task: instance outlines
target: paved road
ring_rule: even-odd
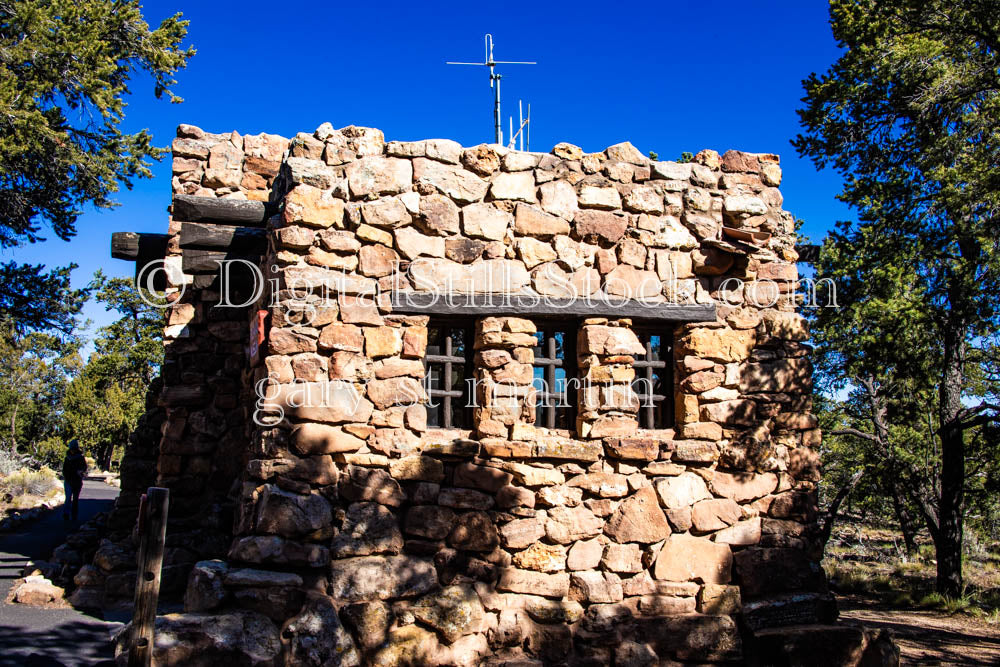
[[[79,522],[66,522],[62,517],[61,508],[49,511],[43,518],[15,532],[0,535],[0,665],[36,667],[111,665],[112,651],[108,639],[111,632],[120,627],[120,623],[109,623],[72,609],[51,609],[4,603],[10,587],[28,560],[47,560],[53,549],[64,541],[66,534],[97,513],[109,510],[119,490],[100,481],[86,480],[84,484],[79,510]]]

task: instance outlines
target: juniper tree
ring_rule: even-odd
[[[181,45],[188,27],[178,14],[164,20],[152,31],[143,18],[138,0],[0,0],[0,250],[44,239],[46,228],[64,241],[74,236],[76,220],[87,203],[103,209],[113,205],[112,195],[121,185],[131,187],[135,179],[151,177],[150,159],[159,159],[166,150],[155,147],[148,129],[130,133],[122,131],[130,80],[141,72],[152,78],[155,97],[181,101],[171,91],[175,74],[195,52]],[[48,271],[11,262],[0,266],[0,316],[13,319],[19,327],[70,330],[82,296],[69,289],[65,270]]]
[[[996,384],[982,383],[979,368],[984,343],[997,334],[1000,279],[1000,169],[1000,19],[1000,5],[993,0],[831,0],[830,13],[834,36],[844,52],[824,75],[813,74],[804,82],[806,93],[799,115],[805,131],[792,142],[801,155],[811,157],[819,169],[830,165],[844,176],[844,188],[839,197],[857,211],[858,223],[840,223],[824,245],[818,272],[836,281],[841,309],[819,309],[817,332],[825,369],[848,381],[855,390],[868,393],[872,428],[853,434],[862,439],[884,439],[875,417],[900,400],[899,387],[931,390],[918,404],[933,410],[931,435],[941,451],[935,479],[909,493],[924,516],[937,550],[937,590],[950,596],[961,593],[963,514],[969,432],[997,420]],[[903,411],[888,418],[911,419]]]

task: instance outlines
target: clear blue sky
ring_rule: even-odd
[[[190,123],[209,131],[270,132],[289,137],[328,121],[338,128],[350,124],[379,127],[390,141],[446,137],[468,146],[492,140],[492,96],[485,68],[446,66],[445,60],[481,61],[484,33],[493,33],[497,60],[538,60],[537,66],[507,66],[503,72],[504,127],[519,98],[533,105],[532,150],[545,151],[564,140],[594,152],[626,140],[667,160],[705,148],[778,153],[782,159],[785,208],[806,221],[804,233],[817,242],[837,220],[852,216],[834,197],[840,188],[839,176],[828,170],[818,174],[811,163],[796,156],[788,141],[797,133],[802,78],[826,70],[839,53],[830,32],[826,3],[820,0],[678,1],[639,7],[632,3],[391,3],[223,2],[146,0],[143,12],[151,26],[178,10],[190,21],[188,40],[199,52],[179,75],[175,92],[186,100],[177,105],[155,100],[147,79],[134,80],[124,129],[150,128],[158,145],[169,145],[178,123]],[[170,194],[170,158],[154,166],[155,177],[117,195],[118,209],[86,212],[78,221],[78,235],[70,242],[51,240],[5,253],[2,257],[56,266],[75,261],[74,284],[84,285],[99,267],[111,275],[131,276],[132,265],[109,257],[110,235],[116,231],[165,232]],[[112,320],[99,304],[90,303],[84,313],[99,326]]]

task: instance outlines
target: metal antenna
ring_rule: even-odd
[[[491,34],[485,34],[485,51],[486,61],[481,63],[461,62],[445,62],[450,65],[468,65],[489,67],[490,73],[490,85],[494,90],[494,115],[495,143],[503,145],[503,135],[501,122],[500,89],[500,81],[503,76],[495,72],[495,66],[501,64],[517,64],[534,65],[538,62],[512,61],[494,61],[493,56],[493,39]]]
[[[519,125],[516,133],[513,129],[513,116],[510,117],[510,130],[508,148],[524,151],[525,150],[530,151],[530,123],[531,119],[530,108],[530,104],[527,105],[528,111],[525,117],[523,113],[523,103],[520,99],[518,102],[519,118]]]

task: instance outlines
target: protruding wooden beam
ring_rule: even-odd
[[[159,251],[161,259],[165,253],[167,240],[167,234],[124,232],[114,232],[111,238],[111,254],[113,258],[129,261],[135,261],[141,256],[155,255]]]
[[[263,202],[246,200],[226,199],[178,194],[173,196],[172,213],[173,219],[188,222],[217,222],[259,227],[264,226],[267,220],[274,212]]]
[[[194,248],[236,250],[252,253],[264,253],[267,248],[266,230],[258,228],[232,226],[191,222],[185,222],[181,224],[180,239],[180,248]]]

